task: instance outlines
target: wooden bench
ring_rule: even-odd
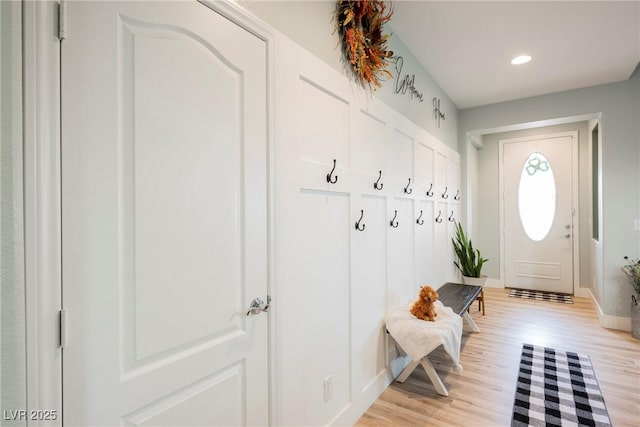
[[[439,295],[439,299],[445,307],[449,307],[457,314],[463,318],[474,332],[480,332],[480,330],[469,314],[468,309],[482,291],[482,286],[468,285],[448,282],[441,286],[437,291]],[[399,375],[396,381],[403,383],[418,365],[422,365],[428,377],[431,381],[437,393],[444,396],[448,396],[449,392],[426,355],[419,361],[411,361]]]
[[[452,310],[463,318],[474,332],[480,332],[479,328],[468,313],[468,309],[481,293],[483,289],[481,286],[469,285],[447,282],[438,289],[439,299],[444,306],[452,308]]]

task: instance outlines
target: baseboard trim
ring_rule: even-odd
[[[485,287],[493,288],[504,289],[504,285],[502,281],[500,279],[496,279],[488,278],[485,284]]]
[[[594,300],[595,302],[595,299],[592,294],[589,288],[577,288],[574,293],[575,298],[576,297],[585,298],[590,298]]]
[[[602,309],[598,302],[589,288],[579,288],[582,289],[581,294],[585,293],[587,298],[588,296],[595,304],[599,319],[599,322],[601,326],[608,329],[612,329],[630,332],[631,330],[631,317],[626,317],[616,316],[605,314]]]
[[[360,393],[357,393],[357,398],[344,408],[329,424],[331,426],[347,426],[354,425],[367,410],[394,380],[390,369],[386,369],[379,374],[375,380]]]

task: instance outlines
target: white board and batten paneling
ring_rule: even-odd
[[[452,261],[449,216],[457,217],[457,203],[450,188],[448,198],[441,197],[447,187],[459,187],[459,158],[457,153],[375,98],[365,95],[342,75],[284,37],[276,37],[276,169],[276,277],[278,297],[276,315],[276,422],[280,425],[353,424],[386,387],[405,361],[398,357],[384,329],[384,320],[387,313],[414,300],[420,285],[430,284],[436,287],[458,275],[444,264]],[[435,222],[439,208],[443,222]]]
[[[350,289],[350,245],[352,221],[350,186],[350,145],[352,141],[350,123],[353,108],[348,84],[314,65],[314,61],[279,38],[276,45],[279,61],[276,65],[276,176],[277,196],[276,277],[279,297],[276,310],[278,347],[277,358],[277,425],[326,425],[349,404],[350,400]]]

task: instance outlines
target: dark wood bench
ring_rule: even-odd
[[[464,319],[474,332],[479,332],[479,329],[468,313],[468,309],[481,293],[483,289],[481,286],[469,285],[447,282],[438,289],[439,299],[443,305],[450,308]]]
[[[439,299],[444,306],[451,308],[453,312],[461,316],[467,323],[474,332],[481,332],[469,314],[468,309],[484,289],[481,286],[467,285],[449,282],[441,286],[437,291],[439,295]],[[432,382],[437,393],[444,396],[448,396],[448,391],[426,354],[420,361],[411,361],[398,376],[395,380],[401,383],[405,381],[416,368],[419,364],[422,365],[428,377]]]

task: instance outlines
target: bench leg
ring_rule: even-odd
[[[397,378],[396,381],[402,383],[406,380],[417,366],[418,366],[419,362],[411,361],[400,374]]]
[[[406,380],[419,364],[421,364],[425,371],[428,377],[434,386],[438,394],[445,396],[449,395],[448,391],[436,371],[429,359],[425,356],[420,362],[411,361],[398,377],[395,381],[402,383]]]
[[[471,317],[468,312],[464,312],[462,316],[470,327],[474,332],[480,332],[480,329]]]
[[[445,396],[449,395],[448,391],[437,373],[434,368],[432,364],[426,356],[420,361],[427,375],[431,381],[438,394]]]

